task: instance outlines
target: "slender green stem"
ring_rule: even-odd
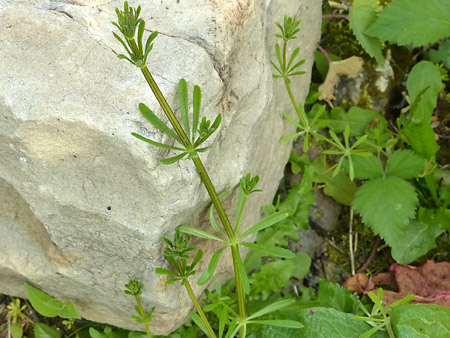
[[[197,311],[205,326],[211,337],[212,338],[216,338],[215,332],[213,330],[201,307],[189,282],[187,281],[186,280],[185,287]]]
[[[305,120],[302,113],[301,112],[298,104],[295,99],[290,86],[290,83],[288,83],[287,77],[286,77],[284,82],[291,101],[299,117],[301,122],[306,129],[308,125],[309,124]],[[287,41],[285,41],[283,45],[283,70],[286,66],[286,59]]]
[[[239,252],[238,245],[231,245],[232,254],[235,274],[236,292],[238,300],[239,318],[242,323],[246,321],[245,295],[241,278],[239,271],[238,265],[238,261],[240,253]],[[242,326],[239,330],[239,338],[245,338],[245,328]]]
[[[139,311],[141,316],[144,321],[145,326],[147,335],[150,338],[152,338],[151,332],[150,331],[149,324],[148,320],[144,319],[146,318],[146,315],[141,302],[139,296],[137,296],[135,297],[137,302]]]
[[[236,236],[230,222],[216,191],[202,162],[199,157],[194,157],[192,159],[213,203],[217,211],[229,239],[233,243],[237,243]],[[190,141],[176,117],[156,83],[147,67],[145,65],[141,70],[148,84],[170,122],[186,149],[192,149],[192,145]],[[239,250],[237,250],[237,245],[235,245],[236,250],[233,250],[233,245],[232,248],[236,286],[239,308],[239,314],[241,321],[244,321],[246,317],[245,304],[245,295],[239,271],[237,268],[237,255],[239,255]],[[133,52],[137,52],[138,48],[134,39],[130,41]],[[239,334],[240,338],[244,338],[244,331],[241,329]]]
[[[202,180],[204,185],[207,190],[221,220],[228,237],[231,241],[235,241],[236,237],[230,222],[217,193],[201,160],[197,157],[192,159]]]
[[[203,311],[201,306],[189,282],[186,277],[184,285],[197,311],[197,312],[211,337],[212,338],[217,338],[216,335],[209,322]],[[181,261],[177,259],[178,269],[181,277],[185,277],[184,272],[182,268]]]

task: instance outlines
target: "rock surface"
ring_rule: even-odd
[[[24,281],[29,283],[58,298],[73,301],[84,318],[132,329],[143,329],[130,318],[134,306],[133,299],[123,294],[124,285],[131,278],[144,282],[143,302],[146,307],[156,307],[152,329],[155,334],[166,334],[187,320],[191,305],[185,290],[174,285],[168,286],[154,272],[156,267],[165,266],[161,236],[172,237],[175,228],[183,223],[207,228],[208,196],[190,161],[183,160],[172,166],[164,166],[157,161],[168,153],[131,137],[133,130],[161,142],[166,140],[141,117],[137,105],[143,101],[161,117],[161,112],[138,70],[115,55],[123,52],[111,33],[115,7],[122,7],[122,1],[82,0],[0,0],[0,152],[0,293],[25,297]],[[164,94],[175,109],[177,83],[182,76],[188,81],[191,91],[195,83],[202,87],[202,114],[211,119],[218,113],[223,113],[223,123],[215,138],[215,146],[201,157],[218,191],[236,189],[240,177],[248,172],[262,176],[260,187],[265,190],[249,201],[243,225],[249,226],[260,219],[260,206],[271,202],[289,156],[290,145],[277,142],[281,137],[292,131],[292,126],[282,119],[282,113],[292,110],[282,82],[273,80],[269,60],[274,59],[275,23],[288,14],[302,19],[299,43],[307,74],[292,83],[297,99],[304,98],[308,89],[314,49],[320,34],[321,1],[259,0],[195,0],[160,1],[140,0],[147,29],[158,30],[160,34],[147,64]],[[218,280],[230,279],[230,257],[225,257],[218,269]],[[204,270],[214,249],[213,244],[196,240],[207,254],[199,268]],[[231,195],[224,203],[232,215],[235,196]],[[200,294],[204,288],[197,287],[195,291]]]

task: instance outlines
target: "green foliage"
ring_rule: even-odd
[[[315,204],[315,199],[314,195],[312,191],[312,179],[314,171],[312,167],[306,167],[301,183],[297,186],[289,190],[287,198],[279,205],[278,210],[292,210],[293,214],[287,219],[291,222],[298,228],[305,229],[309,229],[309,224],[308,220],[310,207]]]
[[[355,0],[349,14],[350,26],[357,39],[360,44],[370,56],[375,58],[380,65],[384,65],[384,58],[382,52],[383,45],[381,40],[377,37],[369,35],[366,32],[369,27],[377,20],[377,14],[381,8],[377,0]]]
[[[130,295],[135,297],[139,297],[142,293],[142,283],[137,280],[131,280],[125,285],[126,289],[124,292],[125,294]]]
[[[371,110],[361,108],[356,106],[352,106],[347,113],[342,107],[334,107],[331,111],[328,118],[328,126],[330,130],[337,134],[344,132],[347,127],[348,127],[350,131],[349,136],[352,137],[364,135],[368,125],[370,125],[373,120],[380,118],[379,113]]]
[[[395,0],[390,3],[380,12],[378,17],[371,27],[365,30],[366,34],[400,45],[411,45],[414,47],[422,46],[450,36],[450,22],[448,19],[450,16],[450,2],[447,0]]]
[[[340,157],[332,176],[337,176],[341,169],[344,160],[347,160],[349,165],[349,177],[353,182],[354,176],[354,172],[353,159],[357,156],[369,157],[371,154],[364,150],[356,148],[361,144],[367,139],[367,134],[357,138],[355,142],[351,146],[350,141],[350,128],[348,124],[344,131],[344,145],[340,140],[335,133],[331,130],[329,131],[333,141],[327,139],[327,141],[334,146],[337,150],[327,150],[323,151],[324,154],[335,155],[339,155]]]
[[[34,332],[35,338],[60,338],[61,336],[61,332],[55,328],[52,327],[42,323],[36,323],[34,327]],[[97,338],[95,337],[91,336],[94,338]]]
[[[432,249],[436,247],[435,239],[443,233],[444,229],[440,227],[438,222],[425,222],[419,219],[413,219],[405,226],[400,226],[396,229],[394,243],[391,253],[396,262],[400,264],[409,264],[415,261],[417,258],[422,256]]]
[[[280,292],[290,284],[291,278],[303,279],[309,270],[311,264],[311,260],[309,256],[303,253],[297,253],[294,259],[278,260],[262,265],[261,271],[254,273],[250,279],[250,283],[252,286],[250,294],[250,299],[257,299],[261,297],[263,301],[266,299],[275,292]]]
[[[321,139],[321,135],[317,132],[321,129],[327,125],[327,121],[320,119],[321,115],[325,112],[325,106],[321,106],[315,116],[314,116],[310,122],[301,103],[297,112],[299,118],[299,122],[295,121],[290,115],[285,113],[284,116],[286,119],[297,127],[297,132],[293,134],[283,137],[279,142],[285,142],[303,135],[303,151],[307,153],[309,146],[309,142],[311,135]]]
[[[337,337],[347,338],[352,337],[358,337],[369,329],[371,329],[369,325],[363,322],[359,322],[352,320],[353,316],[352,314],[339,311],[333,308],[317,307],[311,307],[313,308],[301,310],[299,314],[300,318],[300,322],[304,325],[304,328],[299,330],[296,337],[303,338]],[[373,336],[377,338],[386,337],[383,333],[380,332]]]
[[[396,337],[426,338],[424,337],[442,338],[450,336],[450,308],[433,305],[402,305],[394,308],[390,313],[390,319],[393,326]]]
[[[190,159],[197,158],[199,152],[205,152],[213,146],[200,147],[218,128],[221,122],[222,117],[219,113],[211,126],[211,120],[207,120],[205,116],[200,120],[201,91],[198,86],[194,86],[193,105],[192,130],[189,113],[188,92],[187,82],[183,79],[180,79],[178,89],[179,101],[183,126],[183,136],[186,136],[186,139],[179,136],[180,132],[175,132],[154,114],[152,110],[142,103],[139,104],[139,108],[143,116],[154,126],[174,141],[180,144],[183,148],[176,146],[163,144],[149,139],[137,133],[132,133],[133,136],[145,142],[157,147],[179,151],[182,153],[172,157],[160,159],[160,162],[167,165],[172,164],[187,156]]]
[[[284,22],[283,26],[277,23],[276,25],[280,30],[282,34],[275,34],[275,36],[281,38],[284,42],[283,48],[283,52],[281,52],[280,44],[276,43],[275,48],[278,61],[278,66],[271,61],[272,65],[279,74],[280,75],[273,75],[274,78],[284,78],[285,83],[289,84],[291,82],[289,77],[299,75],[305,74],[305,71],[298,71],[298,67],[302,65],[305,61],[305,58],[299,61],[292,65],[298,54],[299,54],[300,48],[296,48],[292,54],[288,62],[286,64],[286,43],[290,40],[296,39],[295,34],[301,30],[297,27],[300,25],[300,21],[290,17],[286,15],[284,18]]]
[[[124,1],[124,8],[123,12],[116,8],[116,12],[118,19],[118,23],[112,22],[119,30],[123,34],[125,41],[115,33],[113,32],[114,37],[123,45],[129,57],[123,54],[119,54],[118,58],[127,60],[138,68],[142,68],[146,66],[147,57],[153,46],[152,41],[157,37],[158,33],[154,31],[148,38],[143,49],[143,34],[145,30],[145,22],[139,17],[141,9],[141,5],[136,9],[128,6],[128,2]],[[137,27],[138,29],[138,44],[137,46],[134,40]]]
[[[333,175],[331,168],[327,162],[325,156],[320,156],[311,162],[307,154],[303,154],[302,156],[298,156],[295,150],[291,151],[290,160],[292,170],[294,174],[298,173],[308,166],[313,167],[313,183],[319,183],[323,184],[323,190],[325,194],[333,198],[338,202],[344,205],[351,206],[357,188],[356,183],[350,180],[348,176],[344,172],[340,171],[337,175]],[[354,161],[358,159],[357,156]]]
[[[23,335],[23,330],[20,322],[14,322],[16,323],[11,323],[10,326],[11,337],[16,338],[21,338]]]
[[[187,265],[187,260],[191,258],[188,252],[194,251],[196,249],[188,245],[192,237],[181,234],[181,226],[175,233],[173,241],[172,241],[164,237],[161,239],[168,245],[165,249],[165,255],[167,259],[171,264],[174,271],[162,268],[155,269],[157,274],[165,274],[175,277],[168,280],[167,283],[170,284],[180,280],[182,285],[186,285],[188,277],[195,275],[197,271],[194,269],[203,256],[203,250],[198,250],[191,264]],[[191,228],[200,231],[199,229]]]
[[[413,67],[408,77],[407,84],[408,92],[411,102],[411,110],[410,117],[404,128],[404,133],[412,148],[419,154],[428,159],[433,159],[439,148],[436,142],[435,135],[431,125],[431,117],[436,104],[438,95],[442,88],[442,83],[440,74],[438,68],[432,63],[428,61],[421,61]]]
[[[38,289],[33,287],[25,282],[26,293],[34,309],[38,312],[44,316],[49,317],[55,317],[57,316],[65,318],[72,318],[81,319],[76,310],[74,304],[70,301],[66,302],[56,299],[53,297]]]
[[[450,68],[450,39],[447,40],[440,43],[438,49],[430,49],[425,55],[426,59],[434,63],[442,63],[445,67]]]
[[[435,246],[435,239],[443,232],[434,221],[430,223],[428,219],[419,215],[419,219],[413,219],[418,201],[417,193],[412,185],[405,180],[415,178],[425,170],[425,161],[410,150],[398,150],[388,158],[384,173],[380,159],[374,156],[368,157],[355,162],[355,174],[362,179],[371,179],[360,187],[355,195],[353,206],[354,210],[360,213],[365,224],[370,226],[376,234],[380,235],[392,248],[392,254],[396,261],[403,264],[410,263],[427,252]]]
[[[321,306],[335,309],[345,313],[350,313],[355,314],[358,308],[359,302],[358,296],[356,294],[352,294],[347,288],[343,287],[338,284],[322,280],[319,283],[318,298]]]
[[[383,293],[383,289],[379,288],[377,296],[371,292],[368,293],[369,298],[373,301],[374,305],[370,313],[362,303],[359,304],[361,308],[366,315],[366,317],[362,316],[357,316],[353,317],[354,320],[363,321],[368,323],[373,327],[360,336],[360,338],[366,338],[385,330],[390,338],[395,338],[390,316],[389,315],[390,312],[398,307],[408,303],[415,298],[412,294],[403,298],[388,306],[384,307],[382,303]]]

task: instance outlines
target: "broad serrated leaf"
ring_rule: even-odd
[[[435,239],[444,232],[444,229],[435,223],[426,224],[414,218],[408,225],[398,228],[396,232],[395,231],[396,237],[388,244],[392,247],[391,254],[395,261],[400,264],[409,264],[413,262],[424,255],[430,250],[436,247]]]
[[[406,45],[411,45],[414,47],[422,46],[450,36],[450,2],[447,0],[396,0],[388,4],[379,14],[379,16],[372,26],[365,31],[368,34],[401,46]]]
[[[393,308],[390,314],[390,318],[393,329],[397,337],[428,338],[428,337],[439,338],[445,338],[450,337],[450,308],[433,305],[422,305],[416,304],[414,305],[404,305]]]
[[[351,319],[354,315],[336,310],[332,308],[314,307],[313,308],[300,310],[299,316],[300,316],[299,320],[305,327],[300,329],[299,328],[297,338],[322,338],[326,337],[341,338],[356,338],[367,331],[371,329],[370,325],[364,322]],[[388,336],[383,332],[378,331],[371,337],[376,338],[385,338]]]
[[[318,297],[321,306],[326,307],[330,307],[343,312],[355,314],[358,308],[359,300],[357,295],[350,292],[347,288],[343,287],[338,284],[323,280],[322,279],[319,283]]]
[[[379,117],[378,113],[374,111],[360,108],[356,106],[352,106],[346,114],[342,108],[338,107],[332,109],[329,116],[329,122],[328,126],[331,130],[337,134],[343,132],[348,125],[350,128],[350,136],[352,137],[359,136],[364,134],[366,128],[371,124],[373,120]]]
[[[349,15],[350,26],[359,43],[369,55],[375,58],[380,65],[384,65],[384,58],[382,53],[383,43],[379,38],[367,35],[365,32],[369,26],[373,24],[377,18],[377,14],[381,8],[377,0],[354,0]]]
[[[363,184],[356,193],[353,203],[354,210],[360,213],[364,223],[372,228],[374,232],[382,237],[390,246],[390,242],[396,238],[396,233],[399,227],[405,226],[414,215],[414,213],[418,199],[414,187],[406,181],[400,178],[393,176],[373,179]]]
[[[355,176],[361,179],[369,179],[383,176],[383,167],[381,162],[379,158],[372,154],[368,157],[356,156],[352,156],[352,160]]]
[[[440,147],[438,145],[436,141],[435,134],[429,122],[425,122],[415,123],[410,121],[405,127],[403,132],[409,143],[414,151],[428,160],[434,158],[436,154]]]
[[[407,149],[401,149],[394,152],[388,159],[386,166],[386,175],[391,175],[406,179],[411,179],[416,177],[420,174],[422,174],[425,169],[426,161],[412,151]]]
[[[60,331],[53,327],[51,327],[42,323],[38,322],[37,322],[34,327],[34,334],[35,338],[60,338],[61,336],[61,331]]]

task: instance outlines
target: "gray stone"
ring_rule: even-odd
[[[164,278],[155,274],[155,267],[166,266],[160,236],[172,237],[176,227],[184,223],[208,228],[207,213],[209,199],[191,161],[183,160],[172,166],[161,165],[157,160],[172,153],[145,144],[129,135],[134,131],[161,142],[168,141],[142,118],[137,107],[142,101],[163,117],[139,70],[115,56],[123,50],[111,33],[115,7],[123,7],[122,1],[90,0],[0,0],[0,179],[0,293],[25,297],[23,282],[27,282],[60,299],[74,301],[79,312],[84,318],[130,329],[143,329],[130,318],[135,301],[122,292],[129,279],[140,279],[144,284],[143,302],[146,308],[156,307],[152,329],[155,334],[166,334],[186,321],[192,306],[185,290],[176,285],[167,286]],[[304,98],[308,89],[314,50],[320,34],[321,1],[205,0],[156,1],[140,0],[147,29],[160,31],[147,65],[173,108],[178,108],[176,91],[179,79],[184,77],[192,90],[194,83],[202,87],[202,114],[212,119],[220,112],[223,116],[222,126],[214,137],[215,145],[209,152],[201,156],[218,191],[236,190],[240,177],[249,172],[262,176],[260,187],[265,190],[249,201],[243,225],[244,229],[260,219],[259,207],[271,202],[288,159],[291,145],[277,141],[294,129],[282,116],[283,112],[292,111],[282,80],[272,80],[272,70],[269,60],[275,58],[274,48],[276,28],[274,23],[283,19],[284,14],[296,15],[303,20],[299,39],[293,40],[301,46],[301,57],[308,59],[302,68],[308,74],[292,81],[298,100]],[[204,270],[217,244],[195,239],[194,243],[205,250],[205,257],[198,268]],[[223,281],[231,277],[231,259],[227,254],[218,268],[216,280]],[[224,203],[232,216],[236,197],[233,193]],[[195,292],[200,295],[205,287],[197,287],[194,279]]]
[[[315,205],[311,206],[310,213],[310,221],[313,225],[318,226],[324,230],[329,231],[334,228],[337,224],[338,218],[340,214],[343,206],[338,203],[332,198],[324,194],[322,190],[314,190],[314,194],[316,201]]]

